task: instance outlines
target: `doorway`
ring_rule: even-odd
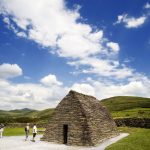
[[[67,144],[68,138],[68,125],[64,124],[66,125],[63,125],[63,134],[64,144]]]

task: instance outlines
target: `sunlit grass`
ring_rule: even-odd
[[[124,138],[116,143],[113,144],[106,148],[106,150],[149,150],[150,148],[150,129],[136,128],[120,127],[118,128],[120,131],[121,132],[129,133],[130,135]]]
[[[5,128],[4,130],[4,134],[2,135],[7,136],[16,136],[25,135],[25,132],[24,128]],[[38,131],[42,131],[45,129],[43,128],[38,128]],[[32,128],[30,131],[30,136],[32,133]],[[38,134],[42,134],[42,132],[38,132]]]
[[[150,108],[133,108],[135,109],[130,109],[119,111],[115,111],[111,112],[111,113],[114,119],[115,118],[150,118]]]

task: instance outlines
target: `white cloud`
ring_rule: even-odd
[[[12,78],[22,75],[22,69],[16,64],[9,64],[3,63],[5,64],[1,64],[0,67],[0,78],[7,79],[8,78]]]
[[[86,83],[81,83],[76,85],[75,83],[73,86],[73,88],[77,91],[82,92],[88,94],[89,92],[93,92],[90,94],[96,97],[96,98],[101,99],[107,98],[115,96],[137,96],[146,97],[150,97],[150,80],[145,77],[146,76],[141,76],[141,77],[137,79],[136,76],[133,80],[126,83],[114,83],[108,80],[94,80],[88,77],[86,81],[83,81]],[[140,78],[143,77],[142,79]]]
[[[64,35],[58,42],[59,51],[58,52],[59,55],[65,57],[78,58],[82,58],[99,53],[102,51],[102,45],[100,43],[101,37],[102,39],[103,31],[101,31],[94,33],[90,33],[89,31],[85,31],[85,33],[77,33]],[[82,28],[83,28],[87,29],[83,26]],[[91,31],[90,27],[89,28]]]
[[[138,18],[128,16],[127,14],[122,14],[124,15],[120,15],[119,14],[118,19],[114,24],[117,24],[124,23],[126,28],[137,28],[144,24],[147,18],[147,16],[142,16]]]
[[[150,9],[150,3],[146,3],[144,6],[145,9]]]
[[[17,32],[16,35],[20,37],[26,37],[26,34],[23,32]]]
[[[47,86],[55,86],[55,85],[59,86],[63,84],[62,82],[58,81],[55,75],[51,74],[50,74],[46,76],[41,79],[40,82]]]
[[[114,64],[109,62],[114,62],[114,58],[117,58],[118,52],[120,48],[118,43],[112,42],[103,36],[103,31],[97,28],[96,30],[90,25],[79,21],[79,19],[82,20],[78,9],[71,10],[66,7],[64,0],[55,0],[51,1],[47,0],[31,0],[30,3],[25,0],[19,1],[21,0],[14,0],[10,2],[9,0],[1,0],[1,13],[7,18],[5,22],[11,26],[11,30],[14,30],[17,36],[26,37],[33,40],[41,45],[45,47],[49,47],[51,53],[56,54],[60,57],[64,57],[74,61],[78,59],[83,62],[90,58],[92,60],[85,64],[89,66],[90,68],[90,73],[95,73],[100,72],[104,75],[109,73],[114,76],[119,74]],[[96,69],[93,65],[93,60],[100,63],[96,64]],[[100,64],[104,64],[106,67],[106,69],[102,69],[105,68]],[[18,27],[14,29],[14,23]],[[103,68],[97,67],[98,64]],[[97,57],[103,55],[103,60],[101,57]],[[98,69],[103,71],[95,71]],[[97,58],[98,59],[94,60],[96,56]],[[80,64],[83,66],[84,63]],[[120,66],[116,66],[119,68]],[[92,67],[93,71],[91,71]]]
[[[5,23],[9,25],[10,23],[10,21],[8,17],[6,17],[3,19],[4,23]]]
[[[28,32],[28,38],[31,39],[45,47],[54,47],[52,48],[58,47],[57,52],[60,56],[69,57],[77,57],[89,55],[98,53],[101,49],[101,44],[99,43],[103,35],[103,30],[94,31],[90,25],[82,23],[77,23],[78,20],[81,19],[78,9],[74,10],[69,10],[65,5],[64,0],[51,0],[53,1],[45,0],[31,0],[30,3],[25,0],[19,1],[21,0],[14,0],[10,2],[9,0],[0,0],[1,6],[1,13],[7,17],[7,21],[5,21],[10,27],[11,22],[15,23],[22,31],[20,35],[26,37]],[[16,35],[20,36],[19,29],[13,27],[14,31],[19,33]],[[79,55],[79,51],[80,53],[82,55]],[[33,8],[34,5],[34,10]]]
[[[80,83],[82,84],[76,83],[72,85],[74,86],[71,87],[71,89],[81,93],[90,95],[95,96],[95,90],[90,84]]]
[[[51,85],[51,87],[38,83],[17,83],[9,82],[8,80],[0,79],[0,98],[1,102],[0,105],[0,109],[9,109],[7,110],[14,109],[19,109],[27,107],[33,109],[37,109],[54,108],[62,98],[66,95],[69,90],[67,87],[58,85]]]
[[[114,52],[118,52],[120,49],[119,44],[114,42],[109,42],[108,41],[107,46],[113,50]]]
[[[63,83],[57,80],[57,76],[50,74],[49,75],[44,77],[40,80],[43,83],[16,83],[10,82],[6,79],[1,78],[0,81],[0,97],[1,101],[0,106],[1,109],[19,109],[27,107],[33,109],[43,109],[53,107],[51,108],[56,107],[56,106],[60,101],[69,91],[71,89],[75,90],[75,91],[94,96],[99,99],[120,95],[128,95],[139,96],[150,97],[150,80],[145,76],[137,73],[133,76],[129,77],[127,82],[125,83],[116,83],[109,80],[102,80],[104,79],[99,80],[99,79],[95,80],[91,78],[86,78],[88,79],[83,82],[79,83],[75,83],[69,87],[63,86]]]
[[[50,107],[55,107],[62,98],[66,95],[70,88],[63,86],[62,87],[63,83],[59,81],[58,81],[56,76],[51,74],[42,78],[40,81],[42,82],[40,83],[13,83],[13,81],[10,82],[9,79],[12,78],[22,75],[22,69],[16,64],[4,64],[0,65],[0,98],[1,102],[0,105],[0,109],[19,109],[27,107],[29,108],[36,109],[44,109]],[[32,79],[30,77],[26,76],[24,76],[24,78],[28,79]]]
[[[55,75],[50,74],[42,78],[39,83],[35,84],[29,83],[25,83],[19,84],[10,82],[5,79],[16,77],[22,74],[22,69],[16,64],[11,65],[9,64],[4,64],[0,66],[0,99],[3,100],[0,104],[0,108],[8,109],[21,108],[27,107],[37,109],[43,109],[49,107],[55,107],[58,103],[67,93],[71,89],[91,95],[95,96],[99,99],[118,95],[132,95],[145,96],[149,97],[150,86],[150,81],[144,76],[140,75],[133,69],[118,61],[118,54],[120,50],[120,47],[118,43],[109,41],[104,35],[103,30],[99,29],[94,30],[91,25],[84,23],[78,9],[71,10],[66,7],[64,0],[30,0],[30,3],[26,0],[0,0],[0,12],[4,17],[4,21],[9,29],[13,30],[16,35],[22,37],[30,39],[43,46],[49,48],[51,53],[55,54],[61,57],[69,58],[67,63],[78,68],[75,72],[90,74],[96,74],[101,78],[106,80],[102,81],[89,79],[83,83],[75,83],[69,87],[65,87],[61,81],[59,81]],[[124,23],[127,28],[136,28],[142,25],[148,17],[144,16],[138,18],[130,17],[127,14],[118,16],[118,21],[115,23]],[[117,79],[117,83],[107,80],[106,79],[114,78],[113,80]],[[119,83],[120,80],[124,81]]]
[[[81,66],[86,66],[86,69],[82,69],[81,67],[80,72],[81,73],[90,73],[90,74],[92,73],[97,74],[101,76],[110,77],[112,76],[118,78],[125,78],[129,77],[133,75],[134,70],[131,68],[126,67],[125,65],[121,66],[118,61],[112,60],[107,59],[109,60],[104,59],[106,60],[99,59],[95,57],[96,58],[86,58],[82,60],[80,60],[68,62],[68,64],[72,66],[76,66],[78,68]]]

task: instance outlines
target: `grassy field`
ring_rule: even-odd
[[[139,118],[150,118],[150,108],[133,108],[135,109],[130,109],[119,111],[112,111],[111,113],[114,119],[115,118],[136,118],[134,117]]]
[[[24,128],[5,128],[4,130],[4,134],[2,135],[7,136],[16,136],[25,135],[25,133]],[[38,131],[42,131],[45,129],[43,128],[38,128]],[[32,133],[32,129],[30,132],[30,136]],[[42,132],[38,132],[38,134],[42,134]]]
[[[141,118],[150,118],[150,98],[135,97],[129,96],[119,96],[117,97],[113,97],[106,99],[102,100],[101,103],[108,108],[108,109],[111,113],[114,119],[115,118],[130,118],[134,117]]]
[[[114,111],[119,111],[131,109],[138,108],[150,108],[150,98],[137,97],[131,96],[116,96],[118,97],[113,97],[106,99],[105,99],[101,101],[103,105],[105,105],[111,112]]]
[[[119,141],[118,142],[113,144],[106,148],[106,150],[149,150],[150,148],[150,129],[134,128],[123,127],[119,127],[120,132],[128,133],[131,134],[127,137]]]

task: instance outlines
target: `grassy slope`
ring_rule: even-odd
[[[35,113],[39,111],[34,110],[27,110],[29,111],[21,110],[16,110],[6,111],[0,110],[0,117],[6,117],[4,116],[9,117],[20,117],[29,116],[26,114],[31,113]]]
[[[114,119],[115,118],[130,118],[128,117],[133,118],[150,118],[150,108],[134,108],[132,109],[128,109],[120,111],[115,111],[111,112],[111,113]]]
[[[109,108],[110,111],[119,111],[128,109],[139,108],[150,108],[150,98],[135,97],[129,96],[119,96],[117,97],[113,97],[106,99],[105,99],[101,101],[105,106]]]
[[[119,128],[121,132],[131,133],[130,134],[130,135],[125,138],[122,139],[116,143],[113,144],[106,148],[106,150],[149,150],[150,146],[150,141],[149,143],[150,135],[150,129],[135,128],[121,127]]]
[[[53,109],[49,108],[51,109],[46,109],[41,111],[33,110],[27,110],[29,111],[21,110],[5,111],[1,111],[0,109],[0,122],[27,122],[27,120],[30,122],[35,122],[35,121],[40,123],[41,122],[46,122],[51,118],[52,114],[54,111],[54,109]]]
[[[117,96],[119,97],[114,97],[102,100],[100,103],[101,103],[107,107],[110,111],[112,115],[114,118],[118,118],[123,117],[123,118],[128,117],[137,117],[146,118],[150,118],[150,98],[133,97],[129,96]],[[32,110],[28,110],[24,109],[26,110],[22,110],[4,111],[0,111],[0,117],[25,117],[36,118],[40,118],[41,121],[46,120],[51,117],[54,110],[55,109],[48,109],[41,111]]]
[[[22,110],[16,110],[6,111],[0,110],[0,118],[1,116],[4,117],[4,116],[11,117],[33,117],[31,118],[41,117],[49,115],[51,115],[51,114],[53,111],[53,109],[46,109],[41,111],[33,110],[26,111]]]
[[[111,113],[114,118],[123,117],[123,118],[128,117],[137,117],[146,118],[150,118],[150,98],[135,97],[129,96],[117,96],[119,97],[114,97],[102,100],[101,103],[107,107],[109,109]]]

